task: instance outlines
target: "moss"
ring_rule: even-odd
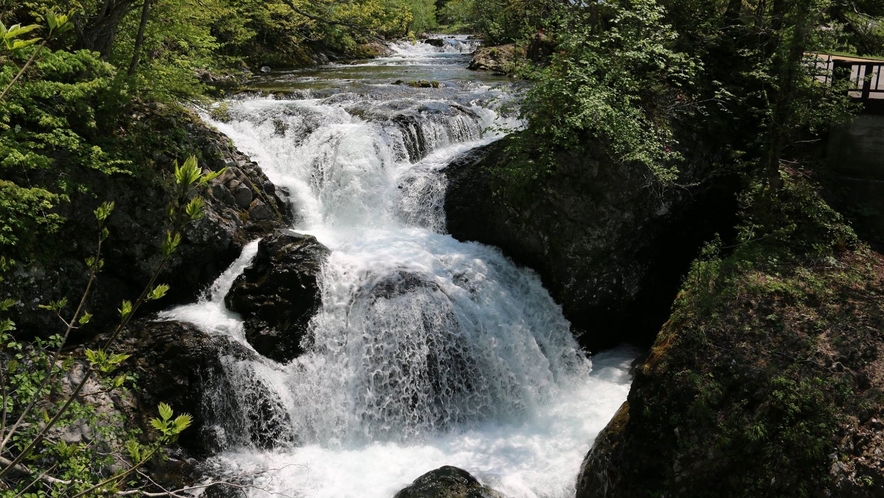
[[[884,385],[879,370],[884,361],[881,331],[884,324],[884,258],[862,246],[838,214],[829,208],[804,179],[789,176],[777,204],[760,213],[758,204],[746,210],[742,232],[751,236],[726,252],[717,241],[710,244],[688,273],[671,314],[643,366],[638,370],[630,399],[631,415],[620,437],[623,450],[611,465],[635,479],[622,479],[615,496],[812,496],[840,489],[844,476],[830,471],[833,456],[854,463],[858,458],[841,443],[852,421],[884,411],[879,395]]]

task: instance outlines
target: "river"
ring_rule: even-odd
[[[460,153],[497,139],[520,124],[514,114],[519,92],[510,79],[465,70],[474,43],[462,37],[446,40],[444,47],[406,43],[392,44],[393,55],[366,62],[267,74],[259,84],[281,96],[235,98],[223,103],[228,120],[211,122],[262,167],[269,178],[292,200],[296,213],[295,230],[314,235],[332,251],[321,274],[322,309],[311,321],[311,345],[304,355],[285,365],[266,359],[224,358],[227,391],[218,396],[237,399],[241,414],[219,405],[207,407],[224,449],[205,463],[206,471],[218,478],[245,480],[251,497],[388,498],[425,472],[446,465],[459,466],[510,498],[573,496],[577,471],[594,438],[627,396],[632,350],[618,349],[587,357],[571,335],[568,323],[533,271],[515,265],[495,248],[457,241],[445,233],[443,168]],[[245,343],[239,318],[224,308],[223,296],[256,251],[254,242],[198,302],[164,312],[163,317],[194,323],[206,330]],[[406,84],[423,80],[432,83],[421,89]]]

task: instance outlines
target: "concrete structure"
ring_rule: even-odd
[[[848,207],[853,210],[856,217],[870,228],[884,236],[884,115],[860,114],[851,123],[835,127],[831,130],[828,151],[828,166],[836,184],[845,190]]]

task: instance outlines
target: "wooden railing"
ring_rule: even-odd
[[[833,80],[840,81],[847,79],[847,92],[851,97],[864,103],[866,112],[878,114],[884,112],[884,60],[813,53],[809,55],[811,65],[815,65],[814,76],[817,80],[827,84],[832,84]]]

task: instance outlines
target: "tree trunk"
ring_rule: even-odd
[[[79,36],[78,47],[98,52],[103,60],[107,61],[112,51],[119,25],[131,9],[135,0],[108,0],[99,13],[85,19],[78,27],[77,31]]]
[[[140,58],[141,49],[143,45],[144,37],[144,32],[149,19],[151,0],[144,0],[142,8],[141,18],[134,46],[132,58],[127,74],[131,77],[135,74]]]

